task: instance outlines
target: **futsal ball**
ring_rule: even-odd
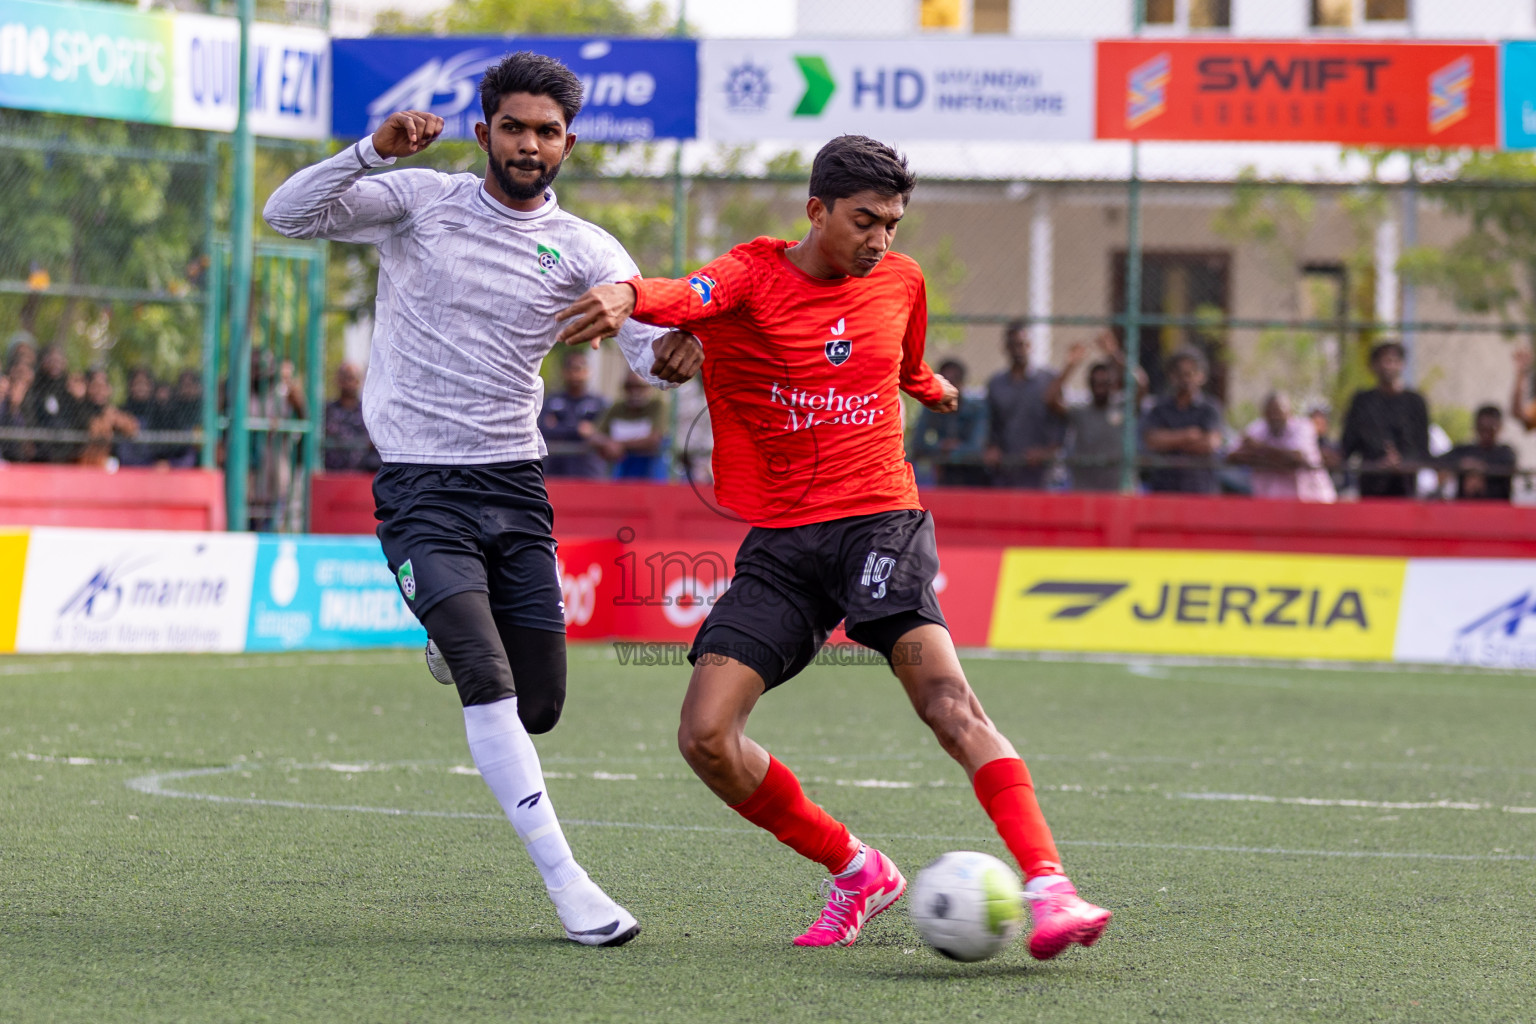
[[[1024,923],[1023,893],[1015,872],[1000,860],[984,853],[968,851],[948,852],[926,866],[917,876],[908,903],[909,915],[925,942],[940,954],[957,961],[972,962],[991,958],[1015,939]]]

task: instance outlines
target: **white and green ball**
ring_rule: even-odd
[[[908,914],[925,942],[942,955],[958,961],[971,962],[990,959],[1015,939],[1024,923],[1023,895],[1017,875],[999,859],[980,852],[958,851],[946,853],[926,866],[917,876],[908,901]]]

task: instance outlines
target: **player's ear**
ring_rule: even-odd
[[[484,122],[477,122],[475,126],[475,134],[477,142],[482,151],[489,153],[489,126]]]
[[[564,148],[563,152],[562,159],[569,156],[578,137],[567,131],[565,138]]]
[[[823,200],[815,196],[808,198],[806,210],[808,218],[815,229],[820,230],[824,228],[829,211]]]

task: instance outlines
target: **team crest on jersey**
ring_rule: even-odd
[[[846,362],[851,356],[851,340],[841,337],[845,328],[845,318],[840,318],[836,325],[831,328],[831,333],[835,336],[825,342],[824,349],[826,357],[833,366],[839,366]]]
[[[414,601],[416,594],[417,588],[411,561],[407,559],[400,567],[397,575],[400,588],[404,597],[409,601]]]
[[[706,306],[711,302],[713,290],[716,286],[716,281],[708,276],[700,274],[689,278],[688,285],[701,298],[701,304]]]
[[[537,259],[541,274],[546,274],[556,266],[561,259],[561,254],[553,248],[538,243],[537,248]]]

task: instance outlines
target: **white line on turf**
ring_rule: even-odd
[[[1418,810],[1439,809],[1463,811],[1499,810],[1507,813],[1536,814],[1536,807],[1500,806],[1487,803],[1440,800],[1415,802],[1402,802],[1341,798],[1281,797],[1265,795],[1204,792],[1166,794],[1169,798],[1189,800],[1227,802],[1243,802],[1287,805],[1395,810]]]
[[[233,773],[255,767],[246,762],[233,765],[159,772],[127,780],[126,787],[149,796],[189,799],[216,803],[317,811],[378,814],[397,817],[419,817],[439,819],[503,820],[503,814],[420,810],[359,805],[332,805],[249,797],[238,797],[167,788],[167,782]],[[1183,844],[1057,839],[1058,845],[1113,849],[1140,849],[1176,852],[1203,852],[1263,855],[1470,862],[1536,862],[1536,856],[1517,854],[1446,854],[1396,851],[1341,851],[1223,845]],[[564,826],[630,829],[647,831],[715,833],[761,835],[760,830],[737,827],[664,824],[582,819],[561,819]],[[868,838],[944,842],[997,843],[996,835],[921,834],[861,831]],[[301,767],[330,768],[319,765]]]

